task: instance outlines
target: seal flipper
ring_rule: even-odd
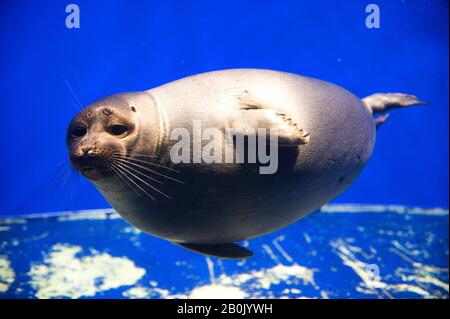
[[[390,115],[391,114],[387,113],[385,114],[375,118],[374,121],[376,128],[377,129],[387,121]]]
[[[417,99],[417,97],[413,95],[401,93],[378,93],[371,95],[364,98],[362,100],[367,107],[371,110],[373,114],[379,114],[384,113],[392,109],[398,108],[402,108],[410,106],[419,105],[423,105],[427,104],[427,102]]]
[[[400,93],[377,93],[366,97],[362,99],[363,103],[369,108],[373,115],[384,114],[375,118],[374,122],[377,129],[384,123],[385,123],[389,116],[389,113],[383,114],[390,110],[398,108],[402,108],[410,106],[419,105],[424,105],[428,104],[427,102],[417,99],[417,97],[413,95]]]
[[[263,103],[256,99],[246,90],[243,93],[237,96],[237,108],[242,112],[239,112],[239,116],[230,121],[229,125],[234,131],[245,135],[255,131],[259,128],[264,128],[268,129],[277,128],[278,146],[297,146],[307,144],[309,143],[310,137],[309,133],[302,128],[299,124],[295,122],[293,118],[276,107]]]
[[[229,259],[244,259],[253,256],[253,253],[249,250],[243,247],[233,243],[215,244],[202,244],[180,243],[174,242],[174,243],[187,249],[201,254],[222,258]]]

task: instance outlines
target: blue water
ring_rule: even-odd
[[[189,75],[219,69],[245,67],[274,69],[310,76],[335,83],[362,97],[378,92],[411,92],[430,105],[392,112],[390,120],[378,131],[375,151],[363,173],[347,191],[334,200],[335,204],[346,203],[395,204],[425,208],[439,207],[448,210],[448,114],[448,1],[377,1],[381,14],[381,26],[378,30],[365,28],[365,8],[371,1],[139,1],[76,1],[80,9],[80,29],[67,29],[65,25],[67,1],[24,1],[2,1],[0,8],[0,82],[2,122],[0,173],[0,216],[104,208],[109,206],[92,185],[69,169],[64,138],[67,124],[78,111],[78,102],[84,106],[99,98],[115,93],[148,89]],[[356,246],[368,250],[371,242],[382,264],[381,275],[390,274],[382,282],[397,283],[396,269],[408,267],[406,261],[390,250],[399,248],[396,242],[410,250],[426,251],[412,256],[421,262],[447,270],[434,274],[448,286],[448,215],[438,216],[385,213],[379,214],[350,214],[314,215],[292,226],[288,230],[250,242],[260,253],[242,268],[230,262],[222,262],[227,274],[269,269],[277,264],[262,247],[270,244],[276,236],[284,236],[283,245],[297,263],[306,267],[321,269],[316,276],[318,290],[310,283],[300,287],[302,297],[323,297],[322,291],[329,292],[329,297],[406,296],[386,288],[387,294],[378,288],[372,293],[355,292],[360,279],[352,267],[344,265],[336,247]],[[135,234],[129,229],[122,240],[119,234],[128,227],[122,220],[60,222],[56,219],[36,218],[21,224],[12,224],[0,232],[0,256],[6,256],[17,275],[3,296],[35,297],[38,290],[30,284],[29,272],[33,264],[42,264],[62,242],[66,253],[74,246],[82,246],[81,256],[97,256],[101,251],[117,257],[126,256],[147,273],[132,285],[94,292],[96,297],[126,297],[120,290],[138,285],[142,296],[162,297],[146,290],[155,279],[158,286],[170,290],[170,295],[187,293],[197,286],[212,282],[204,258],[143,234]],[[190,270],[173,277],[163,272],[164,268],[185,260]],[[448,296],[448,290],[431,285],[422,289],[430,294],[412,293],[415,297]],[[408,227],[414,231],[405,238],[399,233],[387,239],[379,230],[405,232]],[[276,297],[297,295],[279,289],[260,292],[264,295],[270,292]],[[221,274],[219,261],[212,261],[217,277]],[[302,233],[309,233],[311,244],[305,243]],[[132,250],[134,235],[141,248]],[[278,253],[279,262],[293,265]],[[82,228],[87,227],[86,238],[79,235]],[[335,263],[339,277],[330,268]],[[247,292],[248,297],[257,292]]]
[[[377,208],[365,205],[356,212],[336,212],[326,209],[272,234],[242,244],[254,251],[255,256],[245,261],[222,260],[193,253],[170,243],[142,233],[130,226],[115,214],[101,211],[46,217],[0,219],[0,298],[209,298],[213,297],[228,298],[448,298],[448,210],[424,210],[401,207],[401,211],[387,207]],[[349,211],[352,207],[331,206]],[[8,287],[2,293],[2,283]]]

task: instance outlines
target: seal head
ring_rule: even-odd
[[[142,136],[146,136],[147,140],[157,133],[147,132],[143,134],[142,130],[154,126],[142,121],[153,121],[149,118],[138,113],[148,113],[147,105],[138,102],[143,99],[149,99],[145,93],[127,93],[113,95],[99,100],[84,109],[74,117],[68,128],[66,138],[70,161],[76,170],[95,184],[103,184],[113,177],[116,170],[114,160],[126,157],[134,150],[138,150],[143,141]],[[151,148],[155,150],[158,142],[146,144],[146,153]]]

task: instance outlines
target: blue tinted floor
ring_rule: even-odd
[[[387,206],[330,205],[291,226],[272,234],[242,243],[254,251],[255,256],[245,261],[235,261],[206,258],[136,230],[110,210],[89,211],[18,218],[0,218],[0,298],[386,298],[448,298],[448,209],[428,209]]]

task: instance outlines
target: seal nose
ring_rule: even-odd
[[[82,150],[83,156],[86,157],[92,154],[93,152],[91,147],[83,147]]]

